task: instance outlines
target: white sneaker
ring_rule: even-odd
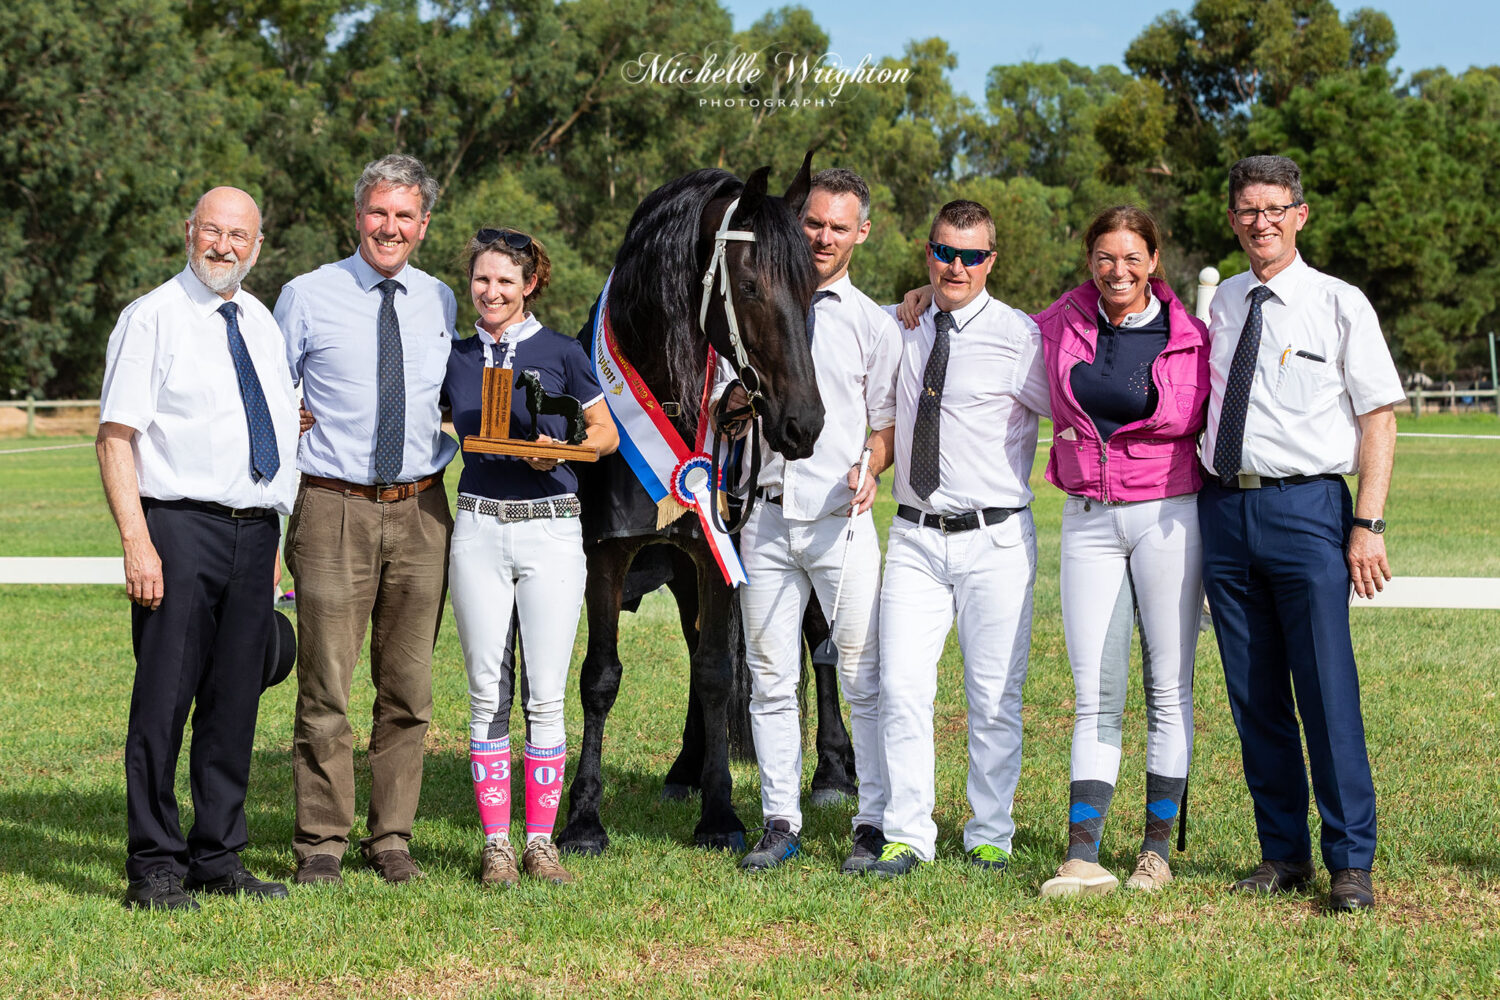
[[[1118,885],[1117,877],[1098,864],[1080,859],[1069,859],[1058,868],[1055,876],[1044,883],[1041,888],[1041,895],[1055,897],[1079,895],[1101,895],[1111,893]]]
[[[1154,891],[1166,885],[1173,877],[1167,860],[1152,851],[1142,851],[1138,856],[1134,873],[1126,880],[1126,887],[1148,892]]]

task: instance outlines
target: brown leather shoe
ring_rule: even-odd
[[[1374,899],[1371,873],[1366,870],[1349,868],[1334,871],[1331,876],[1331,888],[1327,907],[1332,911],[1351,912],[1367,910],[1374,906]]]
[[[296,885],[332,884],[342,883],[340,856],[329,854],[313,854],[299,861],[294,879]]]
[[[400,884],[423,877],[423,872],[408,852],[401,850],[387,850],[376,854],[368,860],[370,864],[389,884]]]
[[[1263,860],[1252,874],[1238,881],[1231,887],[1231,891],[1262,894],[1301,892],[1310,889],[1314,876],[1314,867],[1311,861],[1297,863],[1268,860]]]
[[[514,847],[507,841],[487,843],[481,854],[480,881],[485,885],[516,886],[520,879]]]
[[[527,875],[558,885],[574,882],[574,876],[561,866],[557,846],[547,839],[536,839],[527,844],[522,854],[522,864]]]

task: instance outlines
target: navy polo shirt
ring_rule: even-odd
[[[587,354],[580,342],[529,319],[509,329],[500,343],[488,343],[482,333],[453,342],[442,390],[444,402],[451,407],[453,423],[460,438],[479,434],[481,419],[482,370],[486,367],[486,345],[494,366],[502,366],[509,353],[514,376],[509,437],[526,439],[531,437],[532,421],[526,404],[527,392],[518,375],[528,370],[537,372],[546,391],[552,394],[564,393],[578,399],[585,408],[602,399],[602,392]],[[577,488],[577,473],[566,461],[547,472],[536,471],[518,457],[466,452],[458,492],[499,500],[528,500],[574,493]],[[567,422],[562,416],[546,415],[539,418],[540,433],[565,441],[568,431]]]

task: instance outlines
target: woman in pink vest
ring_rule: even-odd
[[[1069,842],[1066,860],[1040,890],[1044,896],[1108,893],[1118,885],[1117,877],[1098,863],[1099,842],[1118,776],[1133,621],[1140,621],[1148,725],[1145,835],[1128,887],[1151,891],[1170,881],[1169,842],[1185,793],[1192,741],[1192,679],[1201,603],[1201,551],[1195,496],[1201,482],[1195,441],[1204,424],[1209,388],[1207,330],[1154,274],[1159,262],[1159,235],[1154,219],[1138,208],[1123,205],[1102,211],[1084,234],[1090,280],[1069,292],[1038,316],[1055,428],[1046,478],[1066,493],[1061,535],[1061,600],[1066,642],[1077,693],[1071,763]]]

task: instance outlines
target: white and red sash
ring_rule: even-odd
[[[593,335],[593,364],[620,437],[619,452],[664,516],[674,503],[696,512],[706,539],[727,584],[735,588],[748,578],[730,537],[716,528],[710,509],[710,476],[714,474],[711,458],[704,448],[710,423],[709,390],[717,361],[716,351],[709,346],[705,388],[699,414],[696,449],[690,450],[664,413],[661,406],[631,363],[620,352],[608,322],[608,300],[611,272],[597,310]],[[659,519],[659,525],[672,519],[669,515]]]

